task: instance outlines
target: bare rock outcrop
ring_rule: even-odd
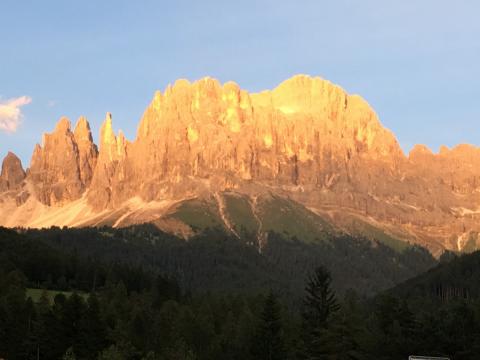
[[[63,116],[56,126],[54,132],[44,135],[42,147],[37,144],[33,153],[29,170],[27,176],[34,186],[36,195],[39,201],[47,205],[56,205],[75,200],[80,198],[90,183],[96,163],[97,151],[91,136],[89,126],[84,118],[80,118],[76,126],[75,135],[71,130],[71,125],[69,120]]]
[[[140,123],[136,140],[128,146],[128,155],[117,142],[109,123],[102,128],[100,154],[102,160],[97,183],[106,182],[100,192],[109,193],[109,197],[103,197],[92,186],[90,200],[98,208],[104,208],[137,195],[149,201],[168,196],[180,196],[187,192],[198,192],[199,178],[213,181],[220,190],[234,186],[243,181],[259,181],[275,186],[349,187],[356,178],[351,172],[369,162],[377,162],[380,168],[387,168],[392,171],[404,157],[396,140],[391,132],[382,127],[375,113],[362,98],[346,94],[341,88],[319,78],[296,76],[274,90],[251,95],[232,82],[221,85],[216,79],[206,78],[193,83],[181,79],[163,93],[157,92]],[[372,176],[383,176],[383,172],[372,168]],[[126,156],[115,155],[120,152]]]
[[[96,165],[98,154],[97,146],[93,142],[90,126],[86,118],[84,117],[80,117],[77,122],[74,132],[74,137],[78,152],[78,163],[80,175],[80,179],[84,187],[89,187]]]
[[[89,202],[97,209],[113,208],[122,191],[129,190],[122,187],[125,180],[124,163],[127,153],[127,142],[121,130],[118,136],[115,135],[112,124],[112,115],[108,112],[100,130],[100,150],[97,162],[96,170],[92,180],[92,185],[89,192]],[[131,188],[129,194],[134,193]]]
[[[404,155],[394,135],[382,125],[373,109],[360,96],[348,94],[338,86],[320,78],[299,75],[287,80],[272,90],[251,94],[232,82],[221,84],[216,80],[208,77],[192,83],[186,80],[178,80],[162,93],[157,91],[142,117],[135,140],[128,142],[122,132],[115,134],[111,114],[107,114],[100,131],[98,152],[93,142],[88,122],[81,117],[72,133],[68,119],[62,118],[52,134],[45,134],[42,146],[36,145],[26,179],[13,159],[7,162],[8,175],[0,176],[0,190],[27,182],[32,184],[37,199],[46,206],[69,204],[81,197],[94,213],[111,214],[112,219],[123,216],[114,212],[126,204],[147,204],[151,202],[174,201],[230,190],[241,192],[267,191],[291,198],[342,225],[347,223],[346,218],[353,216],[395,233],[401,233],[404,239],[427,246],[437,252],[444,248],[462,250],[467,246],[480,247],[480,163],[480,149],[469,145],[460,145],[452,149],[443,147],[437,155],[422,145],[415,146],[408,156]],[[75,210],[77,224],[83,212]]]
[[[21,185],[24,180],[26,175],[21,163],[20,159],[12,152],[8,152],[7,156],[3,159],[0,176],[0,192],[10,190],[15,190],[21,187]]]

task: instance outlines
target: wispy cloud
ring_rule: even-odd
[[[0,131],[3,131],[9,133],[15,132],[22,120],[23,116],[20,108],[25,105],[29,104],[31,102],[31,98],[28,96],[23,96],[16,98],[12,98],[4,101],[0,100]]]

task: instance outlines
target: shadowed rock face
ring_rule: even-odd
[[[44,135],[42,147],[37,144],[33,153],[27,178],[34,185],[35,193],[39,201],[47,205],[57,205],[78,199],[85,191],[89,185],[96,165],[97,153],[96,147],[93,143],[89,126],[84,118],[79,119],[74,133],[71,132],[70,121],[64,117],[57,124],[53,133]]]
[[[74,138],[78,152],[78,166],[81,183],[83,184],[84,188],[89,186],[95,169],[98,155],[98,151],[96,146],[93,141],[89,124],[85,117],[80,117],[75,127],[74,134]]]
[[[16,155],[11,152],[9,152],[2,162],[2,166],[0,176],[0,191],[12,190],[20,188],[23,181],[26,175],[20,160]]]
[[[337,225],[348,229],[350,216],[359,217],[411,241],[423,244],[436,251],[443,248],[464,249],[467,243],[476,247],[476,235],[480,228],[480,149],[463,144],[451,150],[444,148],[436,155],[424,146],[416,146],[407,157],[402,152],[393,134],[382,126],[373,110],[360,96],[348,94],[339,87],[323,79],[299,75],[284,82],[272,91],[250,94],[231,81],[221,85],[216,79],[206,78],[193,83],[181,79],[163,93],[157,92],[141,119],[135,141],[128,142],[122,133],[115,135],[109,113],[100,130],[99,152],[93,143],[88,122],[83,118],[79,119],[73,134],[68,119],[61,119],[53,133],[44,136],[43,145],[35,148],[26,181],[34,187],[36,199],[48,206],[69,204],[85,195],[86,203],[95,212],[109,211],[113,214],[128,201],[135,199],[145,202],[179,200],[232,190],[252,196],[266,191],[289,197],[318,212],[329,216]]]

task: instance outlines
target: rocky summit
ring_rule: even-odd
[[[111,113],[107,115],[101,128],[98,148],[93,142],[89,125],[85,118],[80,118],[73,131],[67,118],[60,119],[53,132],[44,135],[42,145],[36,145],[29,168],[25,172],[18,158],[10,152],[3,162],[0,178],[0,225],[13,227],[80,226],[109,225],[117,227],[150,222],[162,229],[188,237],[206,227],[219,226],[240,238],[253,238],[261,246],[268,232],[275,231],[307,242],[328,237],[328,232],[346,232],[396,244],[420,244],[438,255],[445,249],[468,251],[478,248],[480,225],[480,149],[469,145],[460,145],[452,149],[444,147],[436,155],[423,145],[416,145],[408,155],[404,154],[392,132],[383,127],[373,109],[359,95],[349,95],[340,87],[320,78],[299,75],[285,81],[273,90],[250,94],[231,81],[223,84],[209,77],[195,82],[179,80],[162,92],[156,92],[141,120],[135,140],[129,142],[122,133],[115,134]]]

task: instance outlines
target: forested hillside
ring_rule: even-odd
[[[160,231],[153,226],[145,225],[121,229],[105,228],[60,229],[30,230],[21,232],[21,236],[4,229],[1,242],[10,236],[21,239],[14,250],[18,253],[17,264],[37,286],[90,290],[107,275],[94,273],[85,265],[84,272],[71,275],[78,261],[91,261],[98,259],[119,265],[130,265],[175,278],[183,289],[195,292],[216,291],[232,293],[260,292],[270,288],[289,300],[295,301],[303,289],[305,277],[318,265],[325,265],[332,273],[335,289],[342,293],[349,289],[354,289],[360,294],[371,295],[395,285],[426,270],[435,264],[433,257],[425,250],[416,246],[397,251],[381,243],[373,243],[367,239],[339,236],[328,242],[316,242],[308,244],[294,239],[288,239],[276,233],[270,233],[266,245],[260,253],[255,246],[251,246],[218,230],[208,229],[200,235],[186,241]],[[40,269],[33,268],[31,263],[41,264]],[[16,257],[6,256],[11,261]],[[47,245],[50,250],[43,251]],[[59,251],[62,255],[55,256]]]
[[[261,262],[265,254],[249,253],[248,247],[230,248],[236,242],[223,238],[228,247],[212,234],[182,245],[175,238],[143,228],[115,230],[105,229],[60,229],[20,232],[0,229],[0,356],[9,359],[260,359],[405,359],[411,354],[448,355],[456,359],[476,359],[479,352],[480,315],[477,289],[478,253],[451,261],[392,290],[367,299],[354,290],[338,291],[342,287],[328,269],[329,264],[315,264],[296,280],[300,289],[297,293],[282,292],[281,288],[289,279],[281,279],[284,272],[274,279],[269,262]],[[432,279],[440,279],[452,269],[463,269],[456,275],[471,274],[470,280],[462,283],[468,296],[446,297],[431,295],[437,306],[417,301],[411,290],[419,283],[426,284]],[[206,258],[207,247],[209,256],[214,258],[199,277],[185,277],[179,282],[155,261],[162,253],[179,275],[193,257]],[[39,298],[33,298],[31,288],[47,288]],[[212,270],[223,272],[217,279],[206,281]],[[227,251],[243,249],[239,260]],[[261,269],[265,271],[257,274],[261,280],[254,281],[253,274]],[[189,260],[178,261],[181,253]],[[236,284],[220,286],[224,281]],[[194,245],[191,255],[186,249]],[[52,290],[65,291],[55,295]]]

